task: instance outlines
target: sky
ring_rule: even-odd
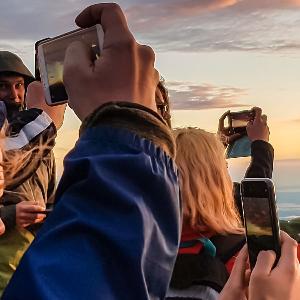
[[[118,2],[125,12],[130,28],[140,43],[150,45],[156,53],[156,66],[166,81],[170,96],[174,126],[197,126],[213,132],[217,129],[218,119],[226,110],[239,111],[259,105],[267,115],[271,133],[271,142],[275,149],[275,170],[274,177],[281,189],[287,186],[300,189],[300,80],[299,76],[300,66],[300,0],[141,0],[123,0]],[[84,0],[45,1],[35,0],[11,1],[0,1],[0,50],[10,50],[20,55],[30,69],[34,70],[34,42],[45,37],[51,37],[75,29],[74,19],[81,9],[95,2]],[[60,130],[55,151],[61,173],[61,161],[68,150],[72,148],[78,136],[79,122],[71,110],[67,110],[64,127]],[[248,160],[239,159],[230,161],[230,168],[234,178],[240,178],[245,170]]]

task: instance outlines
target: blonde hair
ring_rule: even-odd
[[[226,161],[224,155],[224,147],[219,139],[213,134],[201,129],[191,127],[183,129],[174,129],[177,150],[176,161],[179,171],[179,176],[183,210],[183,222],[194,230],[207,231],[213,231],[220,234],[233,233],[241,233],[242,229],[240,216],[236,208],[233,193],[233,184],[227,169]]]
[[[3,168],[4,181],[0,182],[0,189],[6,188],[10,189],[15,187],[19,185],[24,179],[29,178],[32,173],[38,166],[42,160],[46,153],[50,152],[52,148],[53,139],[45,140],[42,136],[33,144],[25,147],[21,149],[17,149],[6,151],[3,150],[4,148],[5,139],[7,135],[5,131],[8,126],[6,122],[3,127],[0,131],[0,148],[2,160],[0,160],[0,164]]]

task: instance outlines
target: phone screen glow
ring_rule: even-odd
[[[262,250],[275,250],[275,241],[273,235],[273,228],[272,223],[271,210],[268,198],[263,198],[243,197],[243,205],[245,224],[246,229],[247,233],[247,239],[249,255],[250,263],[254,267],[258,253]]]
[[[43,46],[45,65],[47,75],[47,79],[52,103],[55,103],[67,100],[68,97],[63,83],[63,66],[65,57],[65,53],[67,48],[72,42],[76,41],[80,41],[84,43],[89,47],[91,47],[92,52],[95,59],[99,57],[100,53],[98,42],[98,38],[96,29],[95,28],[92,30],[87,30],[83,32],[77,32],[45,43]]]

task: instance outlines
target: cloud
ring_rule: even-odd
[[[217,1],[188,1],[166,0],[161,2],[149,1],[145,4],[134,5],[126,10],[130,26],[141,41],[152,45],[156,51],[202,52],[209,51],[245,51],[281,53],[300,52],[300,16],[299,12],[300,0],[277,0]]]
[[[137,28],[141,30],[148,29],[154,25],[156,26],[167,25],[178,19],[186,18],[196,16],[200,14],[209,12],[225,8],[233,5],[237,3],[237,0],[187,0],[183,1],[173,0],[168,0],[164,1],[149,1],[145,3],[141,3],[131,6],[126,10],[126,14],[127,18],[131,20],[133,25]],[[151,22],[156,21],[153,23]]]
[[[269,10],[280,9],[288,9],[300,7],[300,0],[249,0],[242,0],[237,3],[236,7],[244,11],[253,11],[261,9]]]
[[[127,17],[130,27],[140,42],[149,44],[157,51],[170,52],[168,51],[187,52],[240,51],[283,53],[299,53],[300,47],[300,0],[166,0],[122,0],[118,2],[126,12]],[[95,2],[90,0],[41,1],[37,0],[28,0],[21,5],[19,0],[12,0],[8,1],[0,1],[0,34],[2,42],[1,49],[11,45],[10,49],[16,48],[18,55],[22,50],[22,45],[26,42],[32,45],[30,51],[33,52],[33,45],[35,41],[45,37],[56,35],[76,28],[74,21],[75,16],[85,7]]]
[[[176,110],[198,110],[218,108],[228,108],[250,106],[241,103],[237,100],[242,96],[246,95],[246,90],[230,87],[219,87],[209,84],[198,85],[191,83],[177,82],[167,82],[170,97],[171,109]]]
[[[84,7],[93,3],[92,1],[65,0],[63,1],[50,1],[28,0],[21,3],[17,0],[12,0],[8,1],[0,1],[0,31],[1,39],[10,40],[20,39],[25,40],[30,40],[34,41],[49,36],[54,36],[72,29],[76,26],[74,20],[76,16]]]
[[[300,119],[293,119],[289,121],[290,123],[300,125]]]

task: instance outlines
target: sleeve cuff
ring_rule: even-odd
[[[15,227],[16,223],[16,205],[7,205],[9,206],[4,206],[0,208],[0,216],[2,220],[5,225],[6,230]]]
[[[261,140],[256,140],[251,143],[251,152],[254,153],[256,151],[261,151],[261,150],[270,152],[274,157],[274,150],[271,144],[268,142]]]
[[[108,125],[112,127],[127,129],[143,138],[149,139],[158,146],[162,148],[170,157],[175,158],[175,144],[172,132],[163,118],[156,112],[146,107],[139,104],[127,102],[110,102],[101,106],[85,119],[80,129],[80,136],[87,128],[91,127]]]

